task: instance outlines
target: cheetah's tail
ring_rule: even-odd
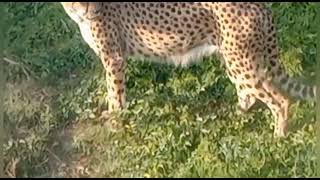
[[[289,76],[286,72],[283,65],[278,56],[279,52],[278,49],[276,54],[273,54],[278,57],[274,61],[276,65],[272,65],[270,59],[263,61],[266,63],[265,70],[264,74],[268,74],[267,73],[268,66],[273,72],[269,77],[270,82],[278,87],[280,91],[287,95],[295,100],[304,100],[314,102],[316,101],[316,95],[317,87],[314,85],[307,85],[306,83],[302,83],[295,79]],[[276,35],[276,31],[275,24],[272,11],[269,8],[265,9],[264,22],[264,31],[266,36],[264,44],[269,44],[270,49],[274,46],[278,48]],[[270,41],[266,39],[275,39],[270,45]],[[267,50],[266,53],[270,53]]]
[[[316,97],[317,87],[316,85],[309,85],[299,82],[295,79],[291,77],[287,74],[286,73],[282,73],[281,75],[275,78],[272,78],[272,83],[276,84],[280,89],[282,91],[290,97],[296,100],[304,100],[314,102],[316,101]]]

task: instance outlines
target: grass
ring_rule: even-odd
[[[67,16],[60,5],[56,3],[6,3],[7,12],[10,16],[8,38],[10,43],[5,51],[6,69],[8,75],[4,117],[6,133],[5,156],[5,172],[8,177],[311,177],[315,175],[315,113],[313,103],[299,102],[291,106],[290,133],[286,139],[273,139],[273,119],[269,110],[262,106],[244,114],[239,112],[236,107],[237,103],[234,87],[227,78],[221,65],[216,57],[205,58],[201,64],[183,68],[132,59],[128,62],[126,72],[128,108],[120,113],[114,114],[108,119],[100,118],[101,112],[105,107],[106,87],[103,68],[99,60],[83,41],[76,26]],[[291,75],[302,75],[310,80],[315,64],[315,28],[312,23],[315,17],[315,3],[272,3],[279,32],[282,60]]]

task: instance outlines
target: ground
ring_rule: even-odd
[[[99,118],[100,110],[105,108],[106,87],[103,68],[99,60],[81,38],[80,34],[75,24],[67,16],[59,3],[5,3],[10,16],[8,37],[10,42],[5,52],[6,69],[8,74],[7,92],[5,104],[5,128],[7,142],[5,146],[5,172],[8,177],[229,177],[310,177],[315,175],[315,118],[314,105],[306,102],[295,103],[291,108],[290,131],[288,138],[278,140],[273,138],[273,119],[270,111],[263,106],[259,106],[251,112],[243,114],[238,111],[234,87],[225,75],[223,68],[215,56],[203,59],[203,63],[186,68],[182,68],[133,59],[129,61],[126,72],[128,109],[107,119]],[[316,12],[314,3],[271,3],[277,21],[281,50],[281,56],[288,72],[294,76],[302,75],[307,79],[312,79],[312,72],[316,63],[315,56],[316,44],[315,40],[316,32],[313,24]],[[113,122],[122,122],[123,126],[115,127]]]

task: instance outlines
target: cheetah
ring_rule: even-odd
[[[238,99],[238,105],[243,111],[247,111],[259,100],[269,108],[275,120],[274,136],[282,137],[287,135],[289,106],[293,100],[306,100],[315,101],[316,87],[302,84],[287,75],[280,61],[275,26],[272,13],[263,3],[233,2],[61,2],[65,11],[78,26],[82,36],[85,41],[100,59],[105,69],[108,95],[108,113],[125,109],[125,61],[130,56],[143,56],[161,63],[170,63],[180,66],[186,66],[199,61],[202,57],[214,54],[219,54],[225,67],[227,76],[235,86]]]

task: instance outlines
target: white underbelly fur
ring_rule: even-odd
[[[203,44],[187,51],[186,53],[177,55],[169,56],[167,60],[168,63],[172,63],[177,66],[187,66],[193,63],[196,63],[200,61],[203,57],[212,55],[213,54],[219,52],[219,48],[220,47],[209,44]]]
[[[209,56],[215,53],[219,53],[220,51],[219,47],[211,44],[206,43],[201,45],[200,45],[191,49],[182,54],[178,54],[172,55],[169,56],[164,58],[162,57],[156,57],[156,56],[146,59],[153,62],[165,63],[172,64],[176,66],[180,66],[185,67],[194,63],[197,63],[202,60],[203,57]],[[130,54],[132,55],[127,55],[136,59],[143,60],[145,60],[144,56],[140,54],[133,54],[135,55]]]

